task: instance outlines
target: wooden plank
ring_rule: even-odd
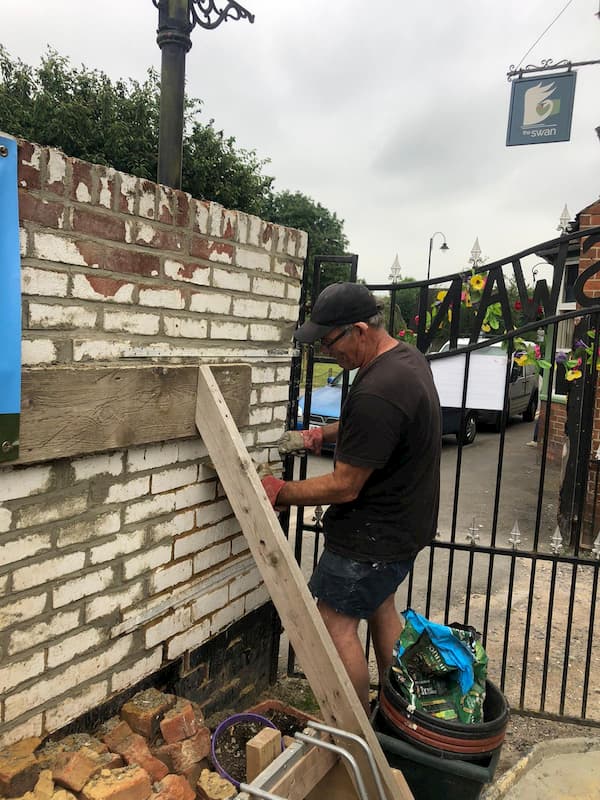
[[[196,423],[264,581],[317,700],[326,724],[357,734],[365,740],[373,752],[384,786],[388,800],[407,800],[413,796],[407,786],[398,788],[375,734],[361,705],[310,594],[305,580],[264,491],[252,462],[209,366],[201,366],[199,370]],[[344,741],[343,745],[354,755],[360,765],[370,797],[378,796],[363,750],[352,743]]]
[[[249,783],[255,779],[281,752],[282,744],[282,736],[280,731],[272,728],[265,727],[246,743],[246,782]]]
[[[24,370],[22,376],[20,457],[10,464],[21,464],[181,438],[198,436],[195,422],[197,378],[197,366],[128,366],[122,367],[62,367],[40,370]],[[246,364],[214,365],[213,371],[233,417],[240,428],[248,424],[251,383],[251,367]]]
[[[290,800],[304,800],[321,781],[335,766],[339,759],[337,755],[330,751],[311,747],[304,755],[288,769],[275,782],[267,784],[266,788],[272,793]]]

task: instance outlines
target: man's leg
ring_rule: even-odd
[[[361,703],[368,715],[369,711],[369,673],[362,645],[358,636],[358,628],[359,620],[337,612],[322,600],[318,600],[317,606],[338,653],[344,665]]]
[[[382,686],[384,678],[392,663],[392,656],[393,648],[399,638],[403,625],[395,606],[395,592],[387,597],[368,620],[378,666],[380,683]]]

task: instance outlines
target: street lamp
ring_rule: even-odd
[[[208,30],[214,29],[229,19],[238,20],[247,18],[251,24],[255,17],[234,0],[229,0],[221,11],[217,8],[214,0],[151,0],[160,13],[157,34],[157,43],[161,51],[161,86],[158,165],[157,178],[158,182],[177,189],[181,189],[184,113],[185,58],[192,45],[190,34],[196,25]]]
[[[534,283],[534,287],[537,280],[538,268],[540,266],[552,266],[546,261],[540,261],[542,262],[537,262],[532,268],[532,279]]]
[[[484,264],[485,260],[482,256],[482,252],[477,236],[471,250],[469,261],[474,269],[475,269]]]
[[[433,242],[436,235],[441,235],[443,238],[443,242],[441,246],[440,245],[440,250],[445,251],[450,250],[447,244],[445,235],[441,231],[437,231],[432,234],[429,240],[428,262],[427,267],[427,279],[429,282],[430,276],[431,261]]]
[[[566,203],[559,219],[559,223],[556,229],[561,232],[563,235],[570,231],[571,216],[569,212]]]

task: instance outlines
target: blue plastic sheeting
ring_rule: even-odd
[[[21,294],[18,207],[17,178],[17,145],[15,139],[0,133],[0,344],[0,414],[19,414],[20,408],[21,362]]]

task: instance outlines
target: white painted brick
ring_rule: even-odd
[[[111,614],[116,610],[122,611],[140,600],[144,593],[144,586],[142,582],[133,584],[123,591],[107,593],[101,595],[86,602],[85,609],[85,622],[88,623],[106,615]]]
[[[197,527],[202,527],[213,523],[223,519],[233,514],[231,507],[227,499],[222,501],[206,505],[196,510],[196,523]]]
[[[190,308],[193,312],[204,313],[221,314],[226,315],[230,313],[231,305],[232,301],[231,296],[214,292],[210,293],[194,292],[191,297]]]
[[[5,694],[16,686],[33,677],[42,673],[44,669],[44,657],[43,652],[38,652],[26,659],[15,662],[3,668],[0,668],[0,695]]]
[[[160,316],[156,314],[134,313],[130,313],[123,311],[105,311],[103,326],[105,330],[112,331],[126,331],[124,332],[145,335],[157,335],[160,325]]]
[[[145,531],[137,531],[132,533],[124,533],[117,536],[110,541],[90,549],[90,564],[97,564],[115,559],[122,555],[129,554],[142,548],[145,536]]]
[[[303,259],[306,257],[308,245],[308,233],[304,231],[299,231],[299,239],[297,251],[297,257]]]
[[[275,325],[263,324],[254,323],[250,325],[250,332],[249,336],[251,341],[255,342],[259,341],[272,342],[282,342],[291,344],[291,333],[285,329],[279,327]]]
[[[107,340],[97,339],[86,340],[73,339],[73,362],[103,360],[107,361],[119,359],[124,351],[132,347],[132,342],[125,340]]]
[[[252,283],[252,290],[255,295],[265,295],[282,298],[285,296],[286,282],[271,279],[255,277]]]
[[[174,493],[168,493],[155,496],[148,499],[133,503],[128,504],[125,508],[125,523],[127,524],[136,522],[176,510]]]
[[[176,609],[172,612],[163,617],[157,622],[151,624],[146,628],[145,635],[145,647],[150,648],[171,638],[171,637],[188,629],[192,623],[191,608],[189,606]]]
[[[44,643],[78,627],[79,623],[79,610],[67,612],[60,612],[52,615],[48,621],[44,620],[33,624],[29,623],[23,630],[17,630],[10,634],[8,651],[11,655],[31,647],[39,647]]]
[[[165,315],[163,319],[165,335],[172,337],[177,337],[203,339],[207,338],[208,324],[205,319],[170,317]]]
[[[108,685],[106,681],[101,681],[86,687],[83,691],[74,696],[70,695],[64,699],[54,709],[48,709],[45,713],[45,724],[48,730],[54,730],[58,729],[87,711],[96,707],[106,699],[108,695]]]
[[[51,297],[66,297],[68,285],[68,275],[64,273],[34,268],[35,267],[24,266],[21,271],[21,287],[23,295],[35,295]]]
[[[278,406],[272,408],[273,414],[273,422],[279,421],[284,424],[287,419],[287,405],[282,405]]]
[[[0,607],[0,629],[4,629],[8,627],[37,617],[42,614],[47,602],[47,596],[45,592],[21,598]]]
[[[175,509],[187,508],[211,500],[215,499],[216,489],[216,482],[210,481],[211,482],[198,483],[182,489],[175,491]]]
[[[157,593],[174,587],[190,579],[192,575],[192,559],[182,561],[157,570],[152,575],[150,581],[150,588],[153,593]]]
[[[19,244],[20,256],[24,259],[27,255],[27,249],[28,239],[27,232],[24,228],[20,227],[19,232]]]
[[[257,588],[262,582],[261,576],[257,568],[253,568],[253,569],[241,576],[236,577],[229,585],[230,598],[233,599],[249,592]]]
[[[112,205],[112,199],[111,182],[114,186],[116,171],[111,168],[106,168],[106,175],[100,176],[99,204],[110,209]]]
[[[200,233],[208,234],[209,214],[209,206],[201,201],[195,200],[195,223]]]
[[[286,304],[270,302],[269,307],[268,319],[273,320],[281,320],[287,322],[292,322],[296,323],[298,319],[298,306],[295,304]]]
[[[195,515],[193,510],[189,510],[177,514],[169,520],[152,526],[149,530],[149,539],[151,543],[157,543],[165,539],[173,539],[177,536],[192,529],[195,523]]]
[[[98,266],[97,264],[93,265],[88,265],[74,242],[62,236],[57,235],[53,233],[41,232],[35,232],[33,236],[33,256],[41,260],[51,261],[57,263],[61,263],[82,266]]]
[[[38,328],[59,328],[63,329],[94,328],[97,320],[97,312],[80,306],[69,306],[40,304],[30,301],[29,308],[29,327],[33,329]]]
[[[210,202],[209,208],[210,210],[210,224],[209,233],[213,236],[220,237],[222,229],[223,212],[224,210],[223,206],[215,202]]]
[[[103,636],[99,630],[93,629],[88,629],[80,631],[73,635],[68,637],[57,644],[49,647],[47,653],[47,668],[50,669],[73,659],[74,654],[80,655],[94,647],[98,646],[103,640]]]
[[[178,447],[176,443],[165,443],[141,447],[131,448],[128,453],[127,462],[127,468],[129,472],[134,472],[144,470],[155,469],[170,464],[175,464],[177,460]]]
[[[0,544],[0,566],[15,564],[20,561],[26,559],[51,548],[51,540],[49,534],[26,535],[22,536],[18,539]],[[28,567],[33,570],[35,567]]]
[[[254,433],[252,429],[244,431],[240,431],[242,440],[247,449],[251,449],[255,444],[254,437]]]
[[[141,554],[125,561],[123,566],[125,578],[127,580],[134,578],[141,574],[155,569],[168,563],[171,558],[171,544],[160,545]]]
[[[175,309],[183,309],[185,306],[185,299],[181,291],[177,289],[170,290],[164,289],[153,289],[148,288],[144,289],[140,289],[139,296],[139,305],[144,306]]]
[[[250,401],[250,405],[251,407],[258,403],[259,401],[259,396],[258,392],[256,388],[253,388],[251,392]]]
[[[72,463],[76,481],[84,480],[106,474],[114,476],[122,474],[123,470],[123,452],[113,452],[107,454],[95,455],[74,460]]]
[[[198,464],[198,481],[203,482],[201,481],[213,480],[217,479],[217,474],[213,467],[212,467],[207,464]]]
[[[236,254],[236,266],[245,269],[249,269],[270,272],[271,266],[271,259],[269,254],[264,252],[257,252],[241,248],[238,248]]]
[[[42,732],[42,719],[41,715],[32,717],[22,724],[10,728],[7,726],[3,726],[0,736],[0,747],[4,747],[27,738],[37,736],[41,736]]]
[[[8,576],[3,574],[0,578],[0,597],[6,596],[8,589]],[[0,613],[0,622],[1,620],[1,611]]]
[[[270,600],[270,596],[265,585],[263,585],[245,595],[244,600],[244,613],[248,613],[253,610],[263,605]]]
[[[197,574],[225,561],[229,558],[231,549],[229,542],[227,542],[210,547],[194,556],[194,573]]]
[[[186,265],[179,261],[170,259],[166,259],[164,265],[165,276],[174,280],[187,282],[195,285],[210,286],[210,268],[204,265]]]
[[[94,288],[94,277],[81,274],[73,274],[72,295],[73,297],[85,300],[131,304],[133,301],[134,285],[130,283],[124,283],[120,286],[111,294],[107,294]]]
[[[0,501],[5,501],[17,498],[22,498],[41,493],[49,488],[51,476],[51,468],[48,466],[38,466],[26,468],[12,468],[0,470]]]
[[[73,580],[64,583],[53,590],[53,604],[54,608],[59,608],[70,603],[72,603],[84,597],[104,591],[112,585],[114,577],[112,568],[106,568],[99,571],[86,574]]]
[[[275,379],[276,372],[275,368],[271,367],[252,367],[252,380],[253,384],[262,383],[272,383]]]
[[[126,199],[127,209],[129,213],[133,213],[135,206],[135,199],[137,192],[138,180],[136,177],[123,173],[118,173],[120,180],[120,192],[122,197]]]
[[[205,531],[196,531],[194,532],[176,539],[174,543],[174,558],[177,559],[187,555],[193,554],[207,545],[206,535]]]
[[[50,147],[48,150],[47,175],[47,181],[49,184],[54,183],[61,183],[64,181],[66,174],[66,160],[64,154],[60,151]]]
[[[236,316],[262,320],[267,317],[269,304],[265,301],[261,301],[243,298],[234,298],[232,314]]]
[[[13,571],[13,587],[15,591],[20,591],[26,589],[45,583],[50,575],[54,579],[80,571],[83,567],[85,560],[85,553],[77,552],[53,558],[49,558],[41,562],[34,567],[30,565]]]
[[[242,272],[236,272],[213,268],[213,284],[215,288],[246,292],[250,291],[250,277],[246,274]]]
[[[205,620],[204,622],[189,629],[185,632],[175,637],[168,643],[167,652],[167,658],[172,659],[176,658],[186,651],[195,649],[206,641],[210,634],[210,625],[209,620]]]
[[[248,550],[249,548],[248,542],[245,537],[242,535],[235,538],[231,541],[231,551],[233,556],[239,555],[239,554]]]
[[[296,304],[298,304],[300,299],[301,293],[301,288],[299,284],[287,283],[286,298]]]
[[[289,395],[289,385],[273,385],[271,386],[265,386],[260,388],[260,403],[276,403],[287,402]]]
[[[260,430],[256,432],[256,440],[258,444],[269,444],[277,442],[283,433],[282,426],[278,425],[267,429]]]
[[[21,356],[23,366],[33,366],[41,364],[50,364],[57,362],[57,352],[55,344],[50,339],[22,339]]]
[[[118,532],[121,526],[119,511],[114,511],[88,519],[84,519],[68,525],[63,524],[57,527],[58,532],[57,545],[60,548],[79,543],[97,539],[103,536]]]
[[[238,231],[237,240],[241,243],[247,243],[249,220],[248,215],[242,212],[238,211],[237,213],[238,219]]]
[[[249,221],[247,243],[258,247],[261,243],[262,220],[258,217],[250,214]]]
[[[225,238],[229,238],[236,233],[238,212],[234,210],[224,209],[222,211],[222,225],[223,235]]]
[[[197,622],[208,615],[226,606],[228,601],[228,589],[226,585],[204,595],[193,602],[192,607],[192,622]]]
[[[264,406],[262,407],[254,407],[250,409],[249,421],[251,425],[267,424],[271,422],[273,417],[273,411],[271,406]]]
[[[185,486],[196,481],[198,474],[198,468],[195,464],[190,466],[181,467],[153,473],[151,477],[151,491],[154,494]]]
[[[139,193],[139,216],[154,219],[155,217],[155,190],[150,191],[141,189]]]
[[[135,478],[124,483],[113,484],[109,489],[105,500],[105,504],[116,503],[126,503],[131,500],[137,499],[148,494],[150,490],[150,476],[143,476]]]
[[[192,460],[197,460],[206,457],[208,452],[206,446],[200,438],[191,440],[179,442],[177,445],[178,454],[177,455],[177,461],[182,462]]]
[[[240,527],[235,517],[222,521],[210,527],[191,533],[176,540],[174,544],[174,557],[177,558],[196,553],[214,544],[234,535],[240,531]]]
[[[276,381],[283,381],[289,384],[291,377],[291,368],[288,366],[284,366],[280,367],[277,367],[276,372]]]
[[[134,664],[131,668],[112,673],[111,680],[111,692],[113,693],[121,691],[137,683],[145,677],[158,671],[162,664],[162,647],[158,647],[149,656],[136,660]]]
[[[211,321],[211,329],[210,338],[215,339],[248,340],[248,327],[246,324],[238,323],[234,323],[215,321]]]
[[[91,202],[91,195],[88,188],[86,184],[80,181],[77,186],[75,192],[75,197],[78,202],[87,203]]]
[[[234,622],[242,618],[244,611],[244,600],[242,598],[230,603],[211,617],[210,622],[210,634],[213,635],[227,627]]]

